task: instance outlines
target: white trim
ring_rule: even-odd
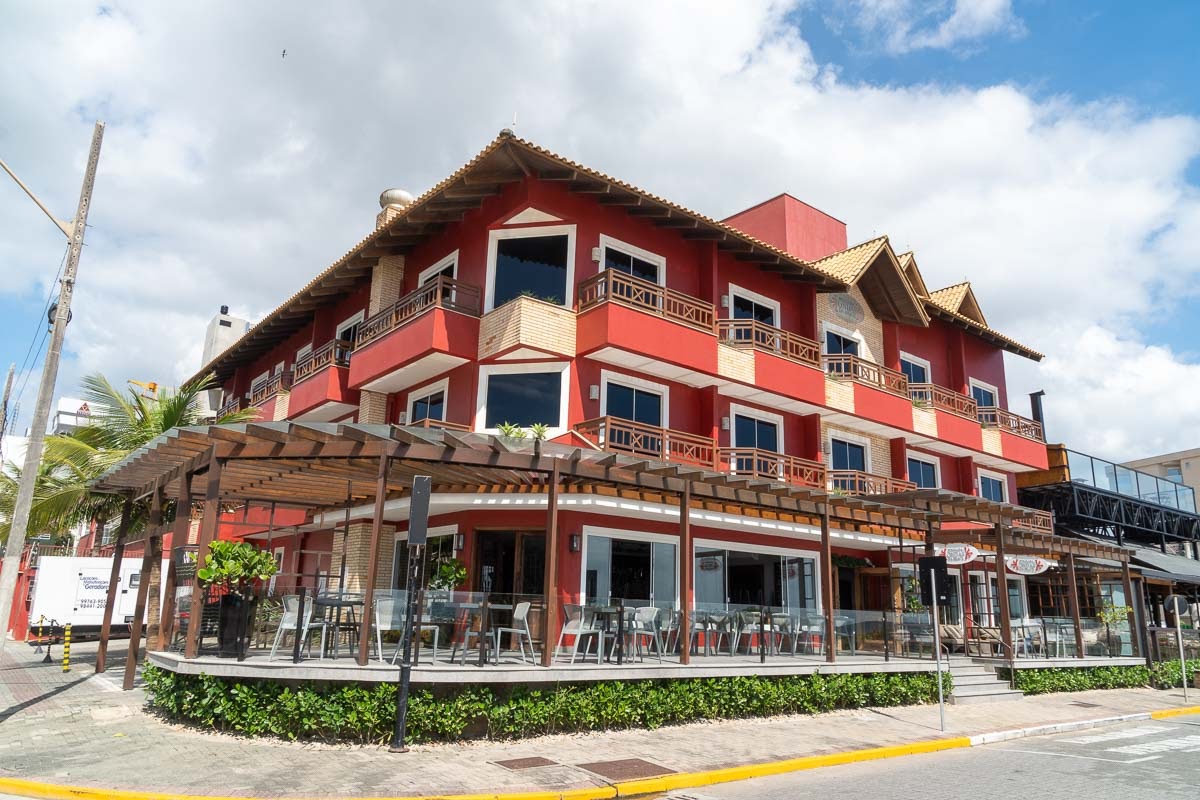
[[[413,411],[414,401],[441,391],[443,395],[443,416],[440,421],[446,421],[445,416],[448,409],[448,391],[449,377],[439,380],[410,391],[407,397],[405,424],[413,424]]]
[[[1009,497],[1008,476],[1003,473],[993,471],[977,467],[976,486],[977,496],[982,497],[981,484],[980,478],[987,477],[996,480],[1000,482],[1003,490],[1003,502],[1009,502]]]
[[[285,359],[276,363],[273,369],[272,374],[273,376],[282,374],[286,369],[287,363]]]
[[[427,538],[435,538],[450,535],[454,535],[458,533],[459,527],[457,523],[431,527],[427,531]],[[394,532],[394,542],[408,541],[409,536],[409,530]]]
[[[926,383],[934,383],[933,374],[930,361],[926,359],[901,351],[900,356],[901,361],[908,361],[912,363],[923,367],[926,372]]]
[[[313,350],[312,343],[307,343],[296,351],[294,363],[299,363],[304,358],[311,354]]]
[[[255,387],[264,383],[272,376],[271,370],[269,369],[250,381],[250,393],[253,393]]]
[[[1001,398],[998,387],[978,379],[974,378],[969,378],[969,387],[974,388],[980,388],[992,392],[997,408],[1001,402]]]
[[[693,540],[693,549],[701,547],[726,550],[730,551],[790,557],[819,558],[820,553],[819,549],[802,549],[728,541],[724,540],[698,538]]]
[[[830,331],[857,342],[859,351],[858,356],[865,360],[872,361],[874,357],[867,346],[864,335],[859,331],[846,328],[823,319],[820,323],[820,346],[822,354],[828,354],[826,332]]]
[[[418,287],[424,285],[429,277],[443,271],[447,265],[453,264],[452,278],[457,278],[459,257],[459,250],[455,249],[450,253],[430,266],[420,272],[418,276]]]
[[[669,544],[675,547],[674,571],[675,575],[673,605],[677,610],[680,606],[680,583],[679,556],[680,538],[676,535],[637,531],[599,526],[581,525],[582,541],[580,565],[580,580],[578,597],[581,603],[586,601],[587,560],[589,539],[593,536],[639,542]],[[653,594],[653,574],[651,574],[651,594]],[[652,598],[656,602],[661,602],[661,598]]]
[[[666,385],[608,370],[602,368],[600,382],[601,391],[600,400],[600,416],[607,416],[607,401],[608,387],[610,383],[616,383],[640,390],[658,394],[661,399],[661,427],[669,429],[669,389]]]
[[[486,428],[486,403],[488,380],[492,375],[505,374],[522,374],[559,372],[561,376],[559,411],[559,423],[548,430],[547,438],[552,438],[562,435],[568,428],[568,414],[570,391],[570,362],[534,362],[530,363],[480,365],[479,370],[475,423],[474,430],[481,433],[498,434],[498,430]]]
[[[361,310],[349,317],[335,327],[335,339],[342,339],[341,335],[344,330],[356,324],[363,322],[365,318],[365,312]]]
[[[784,419],[782,415],[731,402],[729,406],[730,426],[730,439],[732,447],[739,447],[736,438],[736,423],[735,416],[739,415],[775,424],[777,433],[778,454],[785,454],[785,438]]]
[[[609,247],[618,250],[647,262],[655,264],[658,268],[657,285],[666,287],[666,275],[667,265],[666,258],[658,254],[648,251],[605,234],[599,234],[599,246],[601,251],[600,268],[604,270],[605,258],[605,250]]]
[[[503,239],[529,238],[566,235],[567,239],[567,256],[564,307],[572,309],[574,300],[575,259],[576,247],[576,225],[572,224],[553,225],[504,229],[491,229],[488,234],[485,288],[485,313],[494,309],[495,274],[498,248],[498,242]]]
[[[932,465],[934,467],[936,488],[942,488],[942,481],[940,465],[940,458],[908,449],[906,452],[906,469],[907,467],[907,460],[912,459],[923,463]],[[911,473],[908,478],[911,482]]]
[[[832,440],[837,439],[850,444],[861,445],[864,449],[864,472],[872,473],[872,451],[870,439],[855,433],[845,431],[841,429],[828,429],[827,443],[828,447],[827,454],[829,458],[829,469],[833,469],[832,460]]]
[[[782,329],[781,305],[779,301],[743,288],[729,282],[727,292],[729,317],[732,318],[733,310],[733,299],[736,294],[759,305],[771,308],[774,314],[774,320],[773,327]]]

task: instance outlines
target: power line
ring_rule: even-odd
[[[18,407],[29,378],[41,355],[41,350],[45,343],[49,333],[49,328],[42,321],[46,319],[55,294],[55,289],[58,285],[70,250],[69,245],[64,253],[54,279],[51,283],[45,303],[37,319],[37,325],[21,364],[19,372],[22,376],[22,383],[15,397],[14,406]],[[31,354],[33,354],[33,362],[29,363]],[[12,417],[14,425],[16,418],[15,413]]]

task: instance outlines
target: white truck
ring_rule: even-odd
[[[102,624],[113,559],[101,557],[73,557],[61,556],[39,558],[33,589],[33,598],[29,620],[30,631],[36,631],[40,619],[57,631],[70,622],[75,636],[99,631]],[[112,619],[113,634],[128,634],[127,625],[133,622],[140,579],[141,558],[123,559]],[[168,564],[164,561],[162,567],[164,577]]]

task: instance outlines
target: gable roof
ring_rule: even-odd
[[[928,299],[930,295],[916,262],[914,253],[911,250],[898,256],[898,261],[915,293],[923,299]]]
[[[932,316],[962,328],[996,346],[1013,353],[1037,361],[1042,360],[1043,354],[1016,341],[991,328],[987,323],[977,302],[968,281],[931,292],[925,306]]]
[[[940,289],[930,294],[930,300],[941,307],[972,319],[982,325],[987,327],[987,322],[975,296],[969,281],[964,282]]]
[[[814,262],[813,266],[851,286],[857,286],[880,318],[920,327],[927,326],[929,319],[922,301],[915,293],[912,286],[891,247],[887,236],[880,236]]]

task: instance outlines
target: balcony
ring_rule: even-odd
[[[907,377],[903,374],[850,354],[833,354],[822,356],[826,373],[835,379],[846,380],[904,398],[909,399]]]
[[[1013,520],[1012,525],[1014,529],[1038,533],[1054,534],[1054,518],[1051,512],[1028,509],[1028,515]]]
[[[350,413],[359,405],[358,392],[348,389],[350,359],[353,343],[347,340],[332,340],[313,351],[294,366],[294,381],[289,402],[288,417],[295,420],[314,421],[333,421]]]
[[[731,448],[719,448],[718,455],[718,469],[737,475],[742,475],[824,490],[826,484],[826,472],[825,465],[818,462],[765,450],[753,448]]]
[[[439,277],[365,320],[360,327],[349,369],[349,388],[379,392],[397,392],[477,358],[481,293],[478,287],[444,276]]]
[[[995,428],[1008,433],[1038,442],[1045,442],[1042,425],[1035,421],[1022,417],[1004,409],[996,407],[982,407],[977,410],[978,420],[985,428]]]
[[[615,365],[648,373],[694,386],[709,386],[718,372],[718,349],[716,345],[715,310],[710,303],[613,270],[607,270],[580,282],[576,340],[577,354]]]
[[[713,469],[716,449],[713,439],[614,417],[606,416],[579,423],[574,428],[577,433],[604,451],[637,456],[659,461],[696,465],[709,469]]]
[[[237,413],[243,409],[243,398],[240,396],[234,396],[226,401],[217,412],[217,420],[226,416]]]
[[[849,470],[829,470],[828,475],[828,485],[831,492],[847,495],[863,495],[886,494],[907,491],[917,488],[914,482],[877,475],[863,471]]]
[[[815,342],[799,335],[754,320],[740,319],[723,319],[718,322],[718,330],[721,342],[727,345],[738,348],[748,348],[778,356],[796,363],[820,369],[820,346]]]
[[[918,405],[949,413],[972,420],[977,420],[978,416],[977,404],[974,399],[938,385],[928,383],[908,384],[909,398]]]
[[[406,427],[417,427],[427,429],[436,429],[447,430],[457,432],[470,432],[472,428],[468,425],[429,418],[425,418],[411,423]]]
[[[274,398],[280,393],[289,391],[293,383],[293,374],[289,369],[273,375],[251,387],[249,402],[251,407],[261,408]]]

